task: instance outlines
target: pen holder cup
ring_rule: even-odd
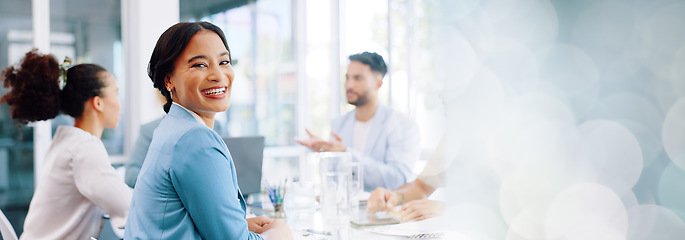
[[[278,218],[282,219],[286,218],[286,215],[283,207],[283,203],[275,203],[273,204],[274,210],[273,218]]]
[[[274,187],[267,187],[267,193],[269,197],[269,199],[272,205],[273,205],[274,211],[273,215],[270,217],[277,218],[284,218],[286,217],[283,205],[284,205],[285,194],[286,192],[286,187],[284,186],[279,186],[281,185]]]

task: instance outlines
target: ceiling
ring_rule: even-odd
[[[180,17],[181,21],[185,21],[191,18],[199,19],[199,18],[238,7],[243,6],[249,3],[257,1],[258,0],[180,0]]]
[[[120,22],[121,16],[120,10],[121,6],[121,0],[50,0],[51,19],[57,20],[95,22]],[[198,19],[205,16],[245,5],[256,0],[179,0],[180,6],[180,20],[187,20],[191,18]],[[17,18],[21,17],[30,18],[31,12],[31,0],[0,0],[0,17]]]
[[[120,22],[120,0],[50,0],[50,16],[52,20],[63,21],[107,22]],[[3,18],[31,18],[31,0],[0,0],[0,16]]]

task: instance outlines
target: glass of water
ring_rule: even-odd
[[[327,225],[337,225],[349,223],[350,211],[350,195],[351,173],[350,168],[351,154],[343,152],[326,152],[322,153],[317,153],[318,155],[321,178],[321,192],[320,203],[322,216]]]
[[[356,217],[360,215],[360,201],[366,199],[361,199],[364,191],[363,172],[362,162],[350,162],[349,166],[350,170],[349,181],[349,187],[348,189],[350,201],[350,213],[352,217]]]

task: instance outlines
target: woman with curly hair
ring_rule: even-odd
[[[79,64],[66,70],[66,83],[61,90],[59,79],[62,72],[59,64],[52,55],[43,55],[34,50],[26,54],[18,68],[12,66],[5,69],[2,73],[5,88],[10,88],[9,92],[1,98],[0,102],[7,102],[10,107],[11,117],[23,124],[31,122],[52,119],[62,112],[73,117],[75,121],[74,126],[59,126],[44,159],[40,170],[35,192],[30,204],[21,239],[88,239],[92,237],[98,237],[104,225],[103,213],[108,213],[114,226],[123,228],[126,222],[132,191],[117,175],[109,160],[105,147],[100,139],[105,128],[116,128],[120,118],[121,104],[118,99],[118,89],[116,81],[112,74],[100,66],[92,64]]]

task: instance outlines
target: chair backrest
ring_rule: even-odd
[[[7,218],[5,216],[2,211],[1,209],[0,211],[0,232],[4,240],[17,240],[18,238],[11,224]]]

